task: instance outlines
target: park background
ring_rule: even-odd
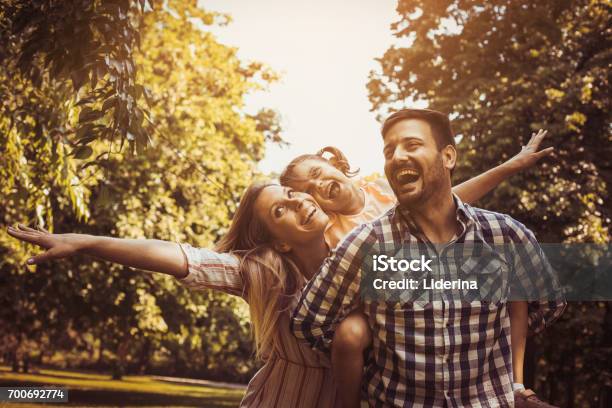
[[[383,161],[377,120],[403,106],[426,106],[450,113],[458,140],[459,162],[455,183],[495,166],[517,152],[534,130],[549,129],[547,144],[555,147],[554,155],[530,171],[513,177],[479,202],[479,206],[512,215],[534,230],[541,243],[609,242],[611,166],[610,75],[612,22],[610,1],[438,0],[394,1],[383,25],[378,14],[350,26],[354,11],[369,2],[315,2],[303,10],[289,2],[261,6],[266,15],[276,8],[296,8],[296,15],[274,15],[282,23],[276,35],[321,41],[320,20],[337,21],[339,42],[328,32],[330,47],[321,50],[318,58],[300,60],[303,93],[282,83],[293,71],[266,61],[288,51],[263,44],[261,55],[242,55],[239,44],[223,42],[225,26],[243,30],[230,14],[214,12],[221,2],[108,0],[56,1],[1,0],[0,15],[0,223],[39,225],[54,231],[171,240],[209,247],[225,232],[243,189],[253,180],[274,176],[293,155],[315,151],[327,143],[340,146],[366,177]],[[78,258],[27,268],[23,262],[33,250],[0,232],[0,354],[0,381],[12,368],[61,376],[61,370],[83,370],[99,380],[157,374],[245,384],[257,369],[249,329],[248,310],[240,299],[210,291],[190,292],[169,277],[142,273],[101,261]],[[574,302],[556,324],[530,340],[526,381],[546,400],[567,407],[602,405],[612,384],[612,308],[608,302]],[[350,63],[343,64],[346,85],[360,94],[332,91],[334,82],[316,83],[338,72],[338,62],[366,44],[370,29],[380,51],[357,76]],[[244,30],[275,30],[258,12],[257,2],[248,2]],[[240,395],[229,391],[218,398],[234,405]],[[313,51],[295,43],[293,59]],[[307,132],[298,129],[300,115],[308,115]],[[280,98],[265,100],[281,85]]]

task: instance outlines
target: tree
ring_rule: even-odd
[[[2,185],[2,201],[5,205],[0,212],[4,224],[35,222],[57,231],[71,231],[128,237],[146,237],[188,242],[195,246],[210,246],[225,231],[242,190],[257,176],[255,165],[263,156],[265,140],[281,140],[274,114],[266,110],[252,116],[244,111],[245,94],[263,88],[276,76],[261,63],[246,63],[238,59],[235,50],[217,42],[206,26],[226,23],[226,17],[197,7],[195,1],[168,1],[163,6],[143,10],[136,34],[140,37],[141,47],[133,50],[134,82],[147,85],[148,109],[133,106],[128,111],[129,118],[143,116],[141,126],[153,143],[134,145],[134,154],[101,136],[81,144],[60,133],[45,132],[75,122],[83,111],[73,103],[75,90],[53,79],[37,84],[14,67],[21,51],[16,51],[0,71],[11,104],[5,104],[0,121],[8,132],[0,132],[2,155],[10,159],[0,164],[0,175],[7,177]],[[50,354],[58,353],[77,364],[113,364],[118,375],[125,370],[161,370],[170,374],[206,376],[228,380],[245,380],[255,368],[244,304],[236,298],[212,292],[191,293],[171,278],[134,272],[119,266],[90,260],[74,259],[37,267],[34,272],[20,267],[29,249],[0,234],[0,323],[18,342],[33,341]],[[114,113],[100,118],[99,125],[114,127]],[[20,86],[11,89],[8,79],[17,74]],[[139,137],[128,128],[126,145]],[[43,67],[43,78],[51,78],[51,67]],[[107,104],[107,99],[90,101],[97,107]],[[77,154],[81,146],[87,146],[88,152]],[[19,113],[24,105],[26,114]]]
[[[542,242],[580,242],[609,243],[611,212],[607,203],[612,181],[611,161],[612,155],[610,112],[610,5],[604,1],[571,0],[542,2],[499,0],[480,2],[468,0],[413,1],[399,0],[397,8],[400,18],[391,27],[402,46],[391,46],[379,60],[380,68],[370,74],[368,89],[372,108],[382,115],[417,101],[424,101],[431,107],[451,114],[458,140],[459,162],[456,178],[463,180],[503,161],[525,144],[532,132],[542,127],[550,130],[550,142],[556,149],[555,156],[532,171],[515,177],[483,200],[485,207],[511,214],[531,228]],[[538,365],[536,384],[549,399],[564,405],[593,403],[602,372],[611,368],[600,363],[601,371],[587,371],[578,366],[604,350],[603,340],[612,330],[604,322],[607,305],[599,303],[571,305],[563,319],[538,338],[538,351],[546,365]],[[581,321],[586,313],[589,322]],[[568,392],[562,396],[563,384]]]

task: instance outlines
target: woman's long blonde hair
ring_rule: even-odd
[[[289,255],[276,251],[273,246],[273,238],[263,222],[255,213],[254,206],[256,200],[264,189],[277,184],[266,182],[257,182],[248,187],[243,195],[228,232],[218,243],[214,249],[218,252],[230,252],[240,257],[240,271],[244,284],[245,291],[244,296],[249,305],[257,357],[265,360],[277,346],[277,337],[279,318],[291,308],[293,300],[299,296],[304,280],[298,268]]]

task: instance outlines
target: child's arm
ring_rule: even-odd
[[[37,230],[20,225],[16,228],[8,227],[7,232],[16,239],[43,247],[46,251],[29,259],[27,264],[36,264],[55,259],[59,259],[79,254],[85,254],[135,268],[168,274],[178,278],[187,276],[187,266],[184,255],[177,243],[157,240],[137,239],[124,239],[78,234],[53,234],[43,230]]]
[[[503,181],[515,174],[531,167],[540,159],[551,154],[554,148],[551,147],[538,151],[539,146],[541,142],[546,135],[547,131],[540,130],[537,134],[533,134],[528,144],[515,156],[500,165],[466,181],[454,187],[453,192],[459,196],[465,203],[472,203],[477,201],[500,184]]]
[[[519,384],[524,384],[524,377],[523,375],[526,341],[528,330],[528,305],[526,301],[514,301],[509,302],[510,312],[512,361],[513,371],[513,382]]]

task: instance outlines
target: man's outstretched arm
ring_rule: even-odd
[[[337,325],[356,307],[359,291],[364,257],[374,238],[370,227],[364,225],[354,231],[341,242],[331,256],[325,260],[318,273],[306,286],[303,291],[299,302],[293,314],[292,323],[292,331],[297,338],[308,343],[314,348],[323,351],[329,350]]]

